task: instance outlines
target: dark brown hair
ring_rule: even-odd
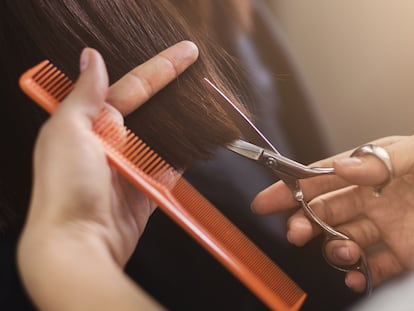
[[[8,102],[0,108],[10,119],[2,125],[2,139],[9,152],[2,155],[2,169],[0,183],[0,230],[12,219],[23,218],[31,188],[31,154],[36,133],[41,123],[47,116],[34,105],[24,105],[20,102],[27,100],[17,89],[17,76],[30,66],[45,58],[49,59],[72,79],[76,79],[78,72],[78,61],[81,50],[86,46],[93,47],[100,51],[106,61],[111,82],[115,81],[131,69],[173,44],[184,39],[194,41],[200,49],[200,59],[175,81],[126,118],[126,124],[171,164],[179,168],[187,167],[197,160],[208,158],[214,150],[239,136],[238,130],[221,109],[219,103],[211,95],[202,80],[207,77],[223,90],[226,94],[237,102],[238,98],[231,82],[237,81],[232,60],[212,39],[205,23],[196,24],[189,14],[202,15],[206,22],[215,14],[210,10],[207,16],[202,8],[206,1],[178,0],[113,0],[109,1],[83,0],[26,0],[22,1],[4,0],[0,3],[1,16],[0,41],[2,45],[1,66],[9,80],[3,84],[2,97]],[[233,1],[220,1],[221,11],[226,6],[231,16]],[[16,127],[16,138],[10,139],[9,130]]]
[[[200,59],[176,81],[127,118],[125,123],[172,165],[181,168],[191,165],[194,160],[208,158],[213,150],[235,139],[239,134],[237,129],[227,117],[203,83],[203,77],[208,77],[234,99],[235,97],[229,88],[230,83],[226,76],[231,67],[229,63],[223,61],[226,53],[221,50],[199,31],[194,30],[179,13],[169,0],[147,0],[99,1],[84,0],[80,1],[68,0],[59,1],[49,0],[16,2],[16,12],[39,47],[50,60],[72,78],[77,77],[77,64],[80,51],[85,46],[93,47],[102,53],[107,64],[112,83],[135,66],[147,60],[164,49],[181,40],[186,39],[196,42],[200,50]],[[215,60],[221,58],[220,65],[225,70],[219,69]]]

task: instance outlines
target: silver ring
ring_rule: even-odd
[[[392,164],[391,159],[387,151],[382,147],[371,144],[367,144],[359,147],[351,153],[351,157],[363,155],[373,155],[383,163],[386,168],[388,172],[388,176],[386,180],[382,183],[378,185],[374,186],[374,192],[376,196],[379,196],[382,190],[393,178],[394,172]]]

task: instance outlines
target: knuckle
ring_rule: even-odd
[[[390,278],[397,275],[402,272],[403,269],[399,261],[393,256],[387,256],[387,258],[386,259],[382,258],[382,260],[378,258],[372,262],[371,261],[370,268],[372,273],[375,277],[376,282],[374,283],[381,283]]]
[[[132,71],[128,73],[132,79],[136,80],[136,87],[141,89],[142,96],[144,99],[144,101],[148,100],[154,93],[154,87],[152,83],[150,78],[140,74],[141,73],[134,71]]]
[[[171,72],[173,77],[175,77],[179,75],[180,71],[176,62],[172,59],[164,55],[160,54],[156,56],[163,64],[163,66],[167,71]]]
[[[332,210],[329,206],[329,203],[327,199],[323,197],[317,197],[309,204],[312,209],[321,219],[327,223],[331,224],[333,222],[334,218],[334,214]]]

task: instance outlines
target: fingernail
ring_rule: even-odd
[[[348,247],[339,247],[333,249],[333,256],[338,259],[342,261],[349,261],[352,259],[350,253],[350,251]]]
[[[250,206],[251,211],[255,214],[257,214],[256,206],[255,201],[253,201]]]
[[[181,56],[183,59],[188,58],[194,58],[195,55],[198,55],[198,48],[195,43],[194,43],[191,41],[185,41],[185,44],[186,48],[182,50]]]
[[[87,69],[87,68],[89,64],[90,52],[88,48],[83,49],[83,50],[81,54],[80,61],[80,71],[82,72]]]
[[[351,281],[348,276],[348,274],[345,278],[345,284],[348,288],[352,289],[353,285]]]
[[[304,219],[295,219],[289,224],[289,228],[287,234],[287,240],[291,243],[295,245],[300,246],[304,245],[307,241],[306,237],[310,237],[312,234],[312,226],[310,222],[308,220]]]
[[[361,159],[357,157],[346,157],[348,158],[343,158],[335,160],[336,163],[342,165],[340,166],[353,167],[357,167],[361,165],[363,163]]]
[[[251,203],[250,206],[252,212],[258,214],[260,210],[269,205],[269,203],[267,199],[266,201],[266,196],[265,194],[267,190],[268,189],[265,189],[257,194]],[[263,195],[264,193],[264,197]]]
[[[294,246],[296,242],[295,238],[295,235],[293,234],[291,230],[288,230],[286,237],[289,243],[294,244]]]

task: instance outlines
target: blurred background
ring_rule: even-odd
[[[410,135],[414,133],[414,108],[414,1],[410,0],[391,1],[387,0],[358,0],[336,1],[329,0],[295,1],[271,0],[276,19],[286,36],[287,41],[302,72],[310,92],[320,110],[327,136],[336,152],[345,150],[379,137],[398,134]]]

